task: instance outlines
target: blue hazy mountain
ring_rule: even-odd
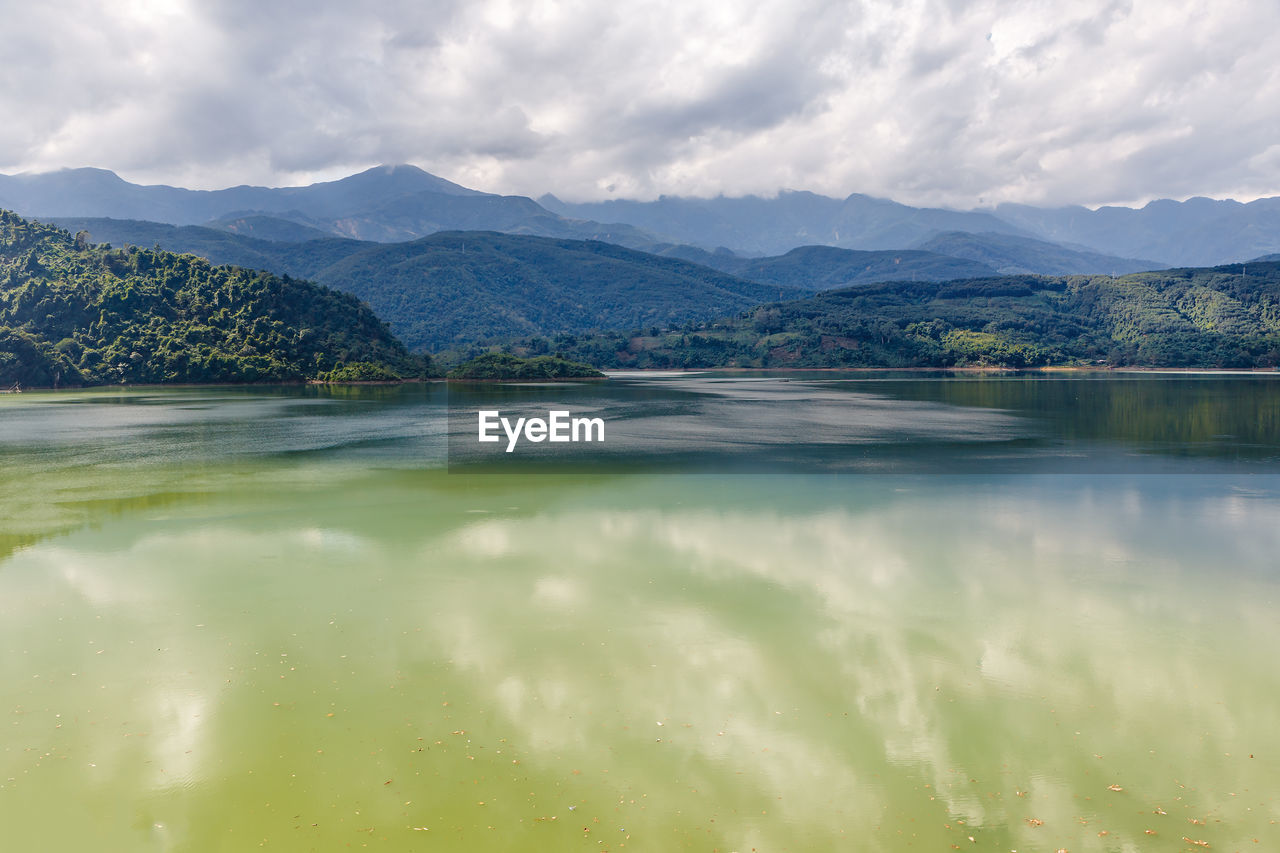
[[[757,282],[814,291],[865,283],[891,281],[942,281],[995,275],[997,271],[986,263],[929,251],[911,250],[858,251],[828,246],[801,246],[777,257],[745,258],[726,251],[709,252],[686,246],[664,247],[659,253],[685,259]]]
[[[1025,232],[990,214],[913,207],[856,193],[842,200],[806,192],[784,192],[773,198],[755,196],[702,199],[664,196],[652,202],[611,201],[569,205],[552,195],[543,195],[538,202],[554,212],[583,219],[627,223],[678,242],[710,247],[726,247],[745,254],[779,255],[802,245],[827,245],[850,249],[869,250],[905,248],[940,231],[979,231],[1017,234]]]
[[[377,167],[343,179],[301,187],[271,188],[243,186],[211,191],[131,184],[107,170],[88,168],[0,177],[0,207],[37,219],[98,218],[153,221],[177,225],[211,225],[240,233],[269,232],[267,239],[297,239],[301,234],[295,230],[290,237],[281,222],[289,222],[330,235],[390,242],[407,240],[444,230],[486,230],[575,239],[604,239],[624,245],[643,247],[656,241],[632,226],[575,221],[552,213],[526,197],[493,195],[465,188],[410,165]]]
[[[596,239],[649,251],[679,244],[712,252],[722,247],[739,256],[780,256],[799,246],[822,245],[865,251],[929,248],[943,235],[982,235],[979,246],[971,240],[944,252],[1002,268],[1061,274],[1127,271],[1135,263],[1158,267],[1238,262],[1280,251],[1280,197],[1246,203],[1195,198],[1184,201],[1158,200],[1139,208],[1043,208],[1005,203],[992,210],[962,211],[915,207],[855,193],[841,200],[807,192],[784,192],[774,197],[661,198],[647,202],[617,200],[573,205],[548,194],[539,199],[489,194],[463,187],[413,166],[381,166],[340,180],[300,187],[274,188],[242,186],[212,191],[136,185],[102,169],[72,169],[42,174],[0,175],[0,205],[32,217],[105,217],[216,227],[258,237],[290,241],[315,234],[282,223],[337,236],[384,242],[403,241],[446,230],[487,230],[564,239]],[[1059,244],[1061,251],[1017,240]]]
[[[1013,235],[993,233],[970,233],[954,231],[940,233],[918,244],[915,248],[956,258],[965,258],[988,266],[1001,274],[1022,274],[1029,273],[1046,275],[1099,274],[1120,275],[1163,268],[1167,265],[1155,261],[1124,258],[1051,242]]]
[[[1101,252],[1131,257],[1159,259],[1165,265],[1205,266],[1243,261],[1266,254],[1280,252],[1280,197],[1266,198],[1247,203],[1198,197],[1181,202],[1165,199],[1153,201],[1141,208],[1105,207],[1093,211],[1083,207],[1044,208],[1007,204],[996,207],[995,215],[1045,240],[1083,246]]]
[[[273,188],[242,186],[212,191],[192,190],[161,185],[145,186],[129,183],[108,170],[90,168],[66,169],[53,172],[0,177],[0,206],[27,216],[46,218],[75,216],[149,220],[182,225],[199,224],[235,213],[300,214],[320,220],[341,216],[401,196],[428,191],[442,195],[465,196],[484,195],[434,176],[413,166],[382,166],[335,181],[318,183],[302,187]]]

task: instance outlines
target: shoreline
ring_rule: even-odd
[[[940,367],[936,366],[906,367],[738,367],[664,368],[635,368],[605,369],[608,374],[658,374],[677,375],[718,372],[835,373],[922,373],[1022,374],[1033,373],[1162,373],[1185,374],[1260,375],[1280,375],[1280,367],[1266,368],[1155,367],[1149,366],[1107,366],[1048,365],[1032,367],[971,366]]]
[[[73,392],[115,389],[126,390],[228,388],[355,386],[390,386],[437,383],[456,384],[498,384],[596,382],[629,375],[679,376],[712,373],[749,373],[753,372],[854,374],[863,373],[920,373],[999,374],[1107,373],[1185,375],[1280,376],[1280,368],[1224,368],[1190,367],[1049,365],[1034,367],[968,366],[946,367],[929,366],[913,367],[751,367],[641,368],[606,369],[601,377],[547,377],[466,379],[445,377],[337,382],[314,380],[243,383],[163,383],[68,386],[27,386],[18,388],[0,389],[0,395],[18,395],[30,392]]]

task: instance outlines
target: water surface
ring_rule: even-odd
[[[614,445],[608,474],[582,463],[532,475],[521,469],[470,474],[448,454],[449,413],[442,385],[380,389],[151,389],[20,395],[0,401],[0,825],[5,850],[623,850],[1109,850],[1278,849],[1279,669],[1277,390],[1269,377],[1073,378],[710,374],[536,390],[492,389],[497,399],[598,408],[631,444]]]

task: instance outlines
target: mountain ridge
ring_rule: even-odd
[[[575,239],[603,239],[643,251],[664,244],[685,244],[712,251],[722,247],[744,256],[780,255],[798,246],[820,244],[867,251],[912,248],[946,232],[989,233],[1056,243],[1067,250],[1149,260],[1160,266],[1230,263],[1280,251],[1280,196],[1242,202],[1194,197],[1185,201],[1157,199],[1139,208],[1109,206],[1044,208],[1015,204],[966,211],[911,206],[857,192],[838,199],[792,189],[773,196],[694,198],[667,195],[648,202],[625,200],[569,204],[550,192],[538,198],[496,195],[463,187],[410,165],[376,167],[346,178],[299,187],[272,188],[243,185],[220,190],[189,190],[162,185],[133,185],[108,170],[86,168],[38,174],[0,175],[0,202],[32,218],[104,216],[197,225],[221,219],[271,216],[342,236],[389,241],[412,239],[442,230],[471,229]]]

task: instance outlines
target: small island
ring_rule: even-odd
[[[396,383],[404,381],[404,377],[388,368],[384,364],[362,361],[358,361],[350,364],[340,364],[332,370],[320,373],[316,382],[323,384],[365,384],[374,383],[381,384]]]
[[[540,356],[524,358],[506,353],[486,353],[471,360],[450,371],[446,378],[453,380],[482,381],[494,381],[596,379],[605,378],[604,374],[588,364],[568,360],[558,356]]]

